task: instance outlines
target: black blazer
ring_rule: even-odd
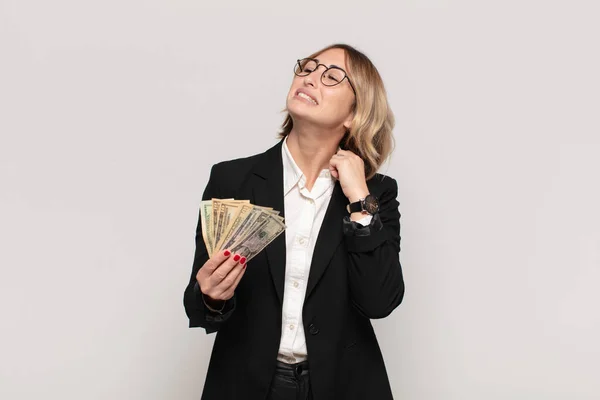
[[[378,197],[380,202],[380,230],[372,229],[366,237],[351,231],[343,232],[347,201],[338,182],[335,186],[314,250],[302,315],[308,353],[312,392],[315,400],[380,400],[393,399],[383,359],[370,319],[386,317],[401,303],[405,290],[399,257],[400,245],[400,229],[396,180],[378,174],[367,182],[370,192]],[[203,327],[209,333],[217,331],[203,393],[202,400],[266,399],[274,373],[281,335],[286,252],[285,238],[282,234],[247,264],[247,269],[223,315],[214,314],[205,307],[195,279],[197,272],[208,258],[199,221],[196,236],[196,250],[190,281],[184,293],[184,305],[191,327]],[[271,207],[285,215],[283,192],[283,168],[280,142],[263,154],[213,165],[203,199],[218,198],[248,199],[254,204]]]

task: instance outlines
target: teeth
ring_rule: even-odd
[[[309,96],[301,92],[300,93],[299,91],[298,96],[308,100],[312,102],[312,103],[316,105],[317,104],[315,100],[314,100]]]

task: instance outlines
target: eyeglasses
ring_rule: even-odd
[[[341,83],[346,78],[356,96],[356,92],[346,72],[341,68],[333,65],[329,67],[323,64],[320,64],[317,59],[305,58],[306,59],[297,60],[294,71],[295,75],[300,76],[306,76],[317,70],[319,66],[324,66],[325,69],[321,75],[321,82],[326,86],[335,86]]]

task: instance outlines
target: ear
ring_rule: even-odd
[[[351,128],[354,117],[354,112],[351,112],[348,116],[346,120],[343,122],[343,126],[349,131]]]

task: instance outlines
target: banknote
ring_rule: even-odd
[[[222,234],[223,234],[225,220],[227,217],[227,212],[226,208],[225,203],[230,202],[235,200],[231,198],[225,199],[218,199],[212,198],[213,210],[213,228],[214,246],[218,243]],[[215,251],[217,247],[213,247],[213,251]]]
[[[212,201],[213,209],[213,235],[215,238],[215,244],[217,241],[217,235],[219,234],[218,230],[219,226],[219,220],[223,215],[221,212],[221,207],[224,201],[232,200],[234,199],[216,199],[214,198],[210,201]]]
[[[254,223],[262,214],[266,214],[266,212],[262,210],[258,207],[254,206],[246,217],[238,224],[237,228],[230,233],[228,240],[223,242],[221,249],[229,249],[235,243],[241,239],[244,238],[249,229]]]
[[[213,222],[212,202],[211,200],[201,201],[201,208],[200,212],[201,218],[201,226],[203,238],[209,255],[213,253],[214,245],[214,238],[212,230],[213,226],[212,220]]]
[[[247,261],[251,260],[280,234],[284,231],[285,225],[278,219],[269,214],[269,216],[266,221],[257,226],[258,227],[245,238],[234,245],[231,249],[232,253],[239,254],[242,256],[246,257]]]
[[[236,218],[242,210],[245,205],[247,209],[249,205],[249,200],[235,200],[233,201],[224,201],[220,203],[219,218],[215,225],[215,242],[214,251],[220,250],[220,245],[224,242],[224,238],[227,237],[234,224]]]
[[[225,231],[220,237],[219,242],[217,242],[214,248],[216,252],[225,248],[223,246],[236,231],[239,226],[248,216],[255,207],[251,204],[242,204],[234,213],[231,217],[230,221],[227,227],[225,227]]]
[[[213,198],[213,199],[201,202],[201,225],[203,238],[208,252],[211,256],[216,252],[226,249],[244,256],[249,260],[257,254],[281,233],[285,230],[284,218],[280,216],[280,212],[271,208],[251,204],[248,200],[221,199]]]
[[[266,222],[271,214],[268,210],[260,209],[259,208],[259,212],[255,220],[244,229],[237,234],[239,235],[231,245],[232,247],[236,243],[243,240],[248,236],[254,232],[262,225]]]

